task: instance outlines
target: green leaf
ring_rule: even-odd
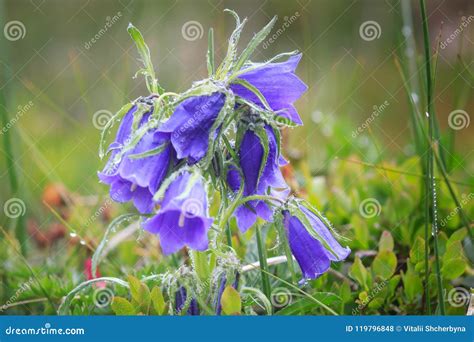
[[[441,271],[443,278],[450,280],[451,280],[455,279],[459,277],[463,274],[465,270],[467,265],[465,260],[461,258],[456,258],[458,259],[449,259],[445,264],[444,262]]]
[[[214,73],[215,69],[215,62],[214,41],[214,37],[213,28],[209,28],[208,39],[208,43],[207,60],[207,64],[208,74],[210,78]]]
[[[169,144],[169,142],[166,142],[160,145],[155,148],[140,153],[128,155],[127,157],[131,159],[140,159],[145,158],[156,155],[164,151],[167,147]]]
[[[397,259],[395,254],[392,251],[384,250],[379,252],[375,258],[372,264],[372,268],[374,275],[379,276],[383,279],[389,279],[394,273],[396,269],[397,263]]]
[[[236,27],[232,33],[229,39],[228,48],[226,56],[218,69],[216,73],[218,77],[227,77],[227,75],[231,69],[236,57],[237,47],[238,42],[243,28],[247,20],[246,18],[241,22],[237,14],[233,10],[226,9],[225,12],[229,12],[236,20]]]
[[[453,259],[459,259],[464,257],[462,244],[460,241],[456,241],[446,245],[446,249],[442,258],[443,263],[446,263]]]
[[[404,292],[409,302],[413,302],[418,297],[420,297],[423,292],[423,286],[421,278],[415,273],[409,263],[407,263],[407,269],[406,274],[402,274],[402,279],[404,286]]]
[[[370,236],[369,227],[365,219],[364,221],[360,215],[352,214],[350,221],[352,225],[352,229],[354,230],[354,241],[353,239],[354,246],[360,249],[369,249],[370,243]]]
[[[162,315],[164,313],[165,309],[165,303],[163,295],[161,289],[156,286],[152,288],[151,295],[151,300],[155,311],[158,315]]]
[[[149,290],[146,284],[141,283],[138,279],[130,275],[129,274],[128,279],[130,287],[130,292],[132,297],[132,301],[139,306],[141,310],[144,314],[148,314],[151,302],[151,295]]]
[[[413,264],[417,264],[423,261],[424,261],[425,255],[425,243],[424,239],[418,236],[415,241],[409,253],[410,259]]]
[[[351,301],[352,301],[352,293],[350,285],[348,281],[343,281],[343,282],[340,288],[340,297],[343,303],[347,303]]]
[[[144,40],[142,35],[140,31],[130,23],[127,29],[128,32],[135,43],[142,60],[144,67],[143,73],[146,78],[148,90],[153,93],[162,94],[163,90],[159,85],[155,77],[155,73],[154,68],[152,63],[149,49]]]
[[[140,280],[135,277],[131,275],[130,275],[127,277],[130,288],[130,291],[132,298],[138,302],[140,302],[140,294],[141,284]]]
[[[459,229],[452,234],[449,238],[447,244],[448,245],[450,245],[456,242],[461,241],[465,238],[467,233],[467,229],[464,227],[461,229]]]
[[[393,251],[394,245],[394,241],[392,236],[390,232],[385,230],[382,233],[379,243],[379,251]]]
[[[193,261],[193,266],[200,280],[204,282],[205,281],[209,278],[210,274],[210,268],[208,260],[207,253],[205,252],[201,252],[193,250],[191,252],[191,257]]]
[[[268,160],[269,150],[269,139],[266,131],[264,127],[259,127],[255,129],[255,133],[259,138],[259,139],[264,151],[263,157],[261,163],[257,180],[257,185],[258,185],[262,174],[264,170]]]
[[[133,305],[126,299],[121,297],[114,297],[111,304],[111,307],[113,311],[116,315],[134,315],[137,313],[136,312]]]
[[[241,54],[238,61],[235,66],[236,71],[240,70],[243,65],[247,61],[258,46],[268,35],[273,27],[277,19],[277,16],[274,16],[270,22],[261,30],[256,34],[254,36],[247,46]]]
[[[358,256],[356,256],[354,262],[349,270],[349,276],[355,280],[366,289],[368,289],[368,274],[367,270]]]
[[[253,93],[260,101],[264,106],[267,111],[273,112],[272,108],[269,105],[266,99],[260,91],[260,90],[247,81],[243,79],[238,78],[233,81],[234,84],[238,84],[241,85]]]
[[[221,298],[222,311],[227,315],[239,315],[241,312],[241,299],[239,293],[231,286],[227,286],[224,291]]]

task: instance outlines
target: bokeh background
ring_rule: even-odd
[[[11,41],[2,38],[2,76],[0,85],[7,94],[6,108],[12,117],[32,100],[33,105],[15,125],[15,161],[26,189],[36,196],[47,181],[62,181],[75,191],[91,195],[100,190],[95,174],[101,165],[97,155],[99,132],[93,125],[93,114],[101,110],[115,112],[125,103],[147,92],[142,77],[132,78],[139,67],[138,55],[126,29],[130,21],[141,30],[150,48],[160,82],[166,89],[178,92],[185,90],[195,81],[206,77],[205,55],[207,47],[207,29],[214,27],[217,59],[225,52],[228,37],[234,25],[232,17],[222,11],[228,7],[249,20],[241,42],[246,41],[275,14],[279,17],[274,31],[282,27],[284,31],[273,42],[259,48],[252,60],[262,61],[278,53],[297,49],[304,53],[298,74],[309,86],[309,90],[296,105],[306,124],[289,133],[294,157],[306,157],[312,172],[321,172],[333,158],[359,154],[368,162],[393,158],[403,158],[413,152],[410,136],[407,100],[394,60],[405,53],[403,42],[403,13],[400,1],[367,0],[363,1],[270,0],[264,1],[143,1],[139,0],[103,1],[67,1],[13,0],[2,2],[1,12],[4,21],[20,20],[26,30],[22,39]],[[447,115],[458,108],[473,113],[472,82],[459,70],[456,56],[460,52],[468,65],[473,61],[473,24],[444,49],[440,50],[436,91],[436,109],[442,129],[448,129]],[[428,9],[432,40],[436,38],[441,28],[444,39],[460,26],[463,16],[473,15],[474,2],[466,0],[435,1],[429,0]],[[461,159],[465,159],[473,150],[473,124],[455,133]],[[389,104],[358,140],[349,135],[373,113],[373,106],[381,106],[386,100]],[[363,40],[358,32],[361,24],[370,20],[380,24],[380,38],[369,41]],[[411,1],[416,41],[421,42],[421,29],[417,1]],[[198,32],[188,40],[183,37],[183,25],[196,20]],[[374,137],[380,142],[379,151],[369,148]],[[471,162],[462,172],[473,174]],[[2,157],[2,185],[6,176]],[[421,71],[412,77],[418,81],[423,76]],[[108,21],[111,25],[101,34]],[[90,40],[99,35],[95,43]],[[422,47],[417,43],[418,53]]]

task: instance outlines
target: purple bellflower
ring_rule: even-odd
[[[177,312],[180,313],[184,306],[185,306],[187,298],[187,292],[184,286],[181,286],[175,294],[175,307]],[[187,312],[188,315],[199,315],[200,313],[198,305],[196,299],[192,298],[189,305]]]
[[[213,220],[207,216],[207,197],[202,180],[187,172],[183,172],[168,187],[160,204],[160,209],[156,215],[145,222],[143,226],[148,232],[159,234],[161,246],[164,254],[168,255],[177,251],[186,246],[188,246],[193,249],[202,251],[207,249],[208,245],[208,238],[207,234]]]
[[[325,245],[329,246],[332,252],[326,248],[323,244],[309,233],[298,217],[292,216],[288,210],[283,211],[283,220],[290,248],[300,267],[303,275],[303,281],[317,278],[326,272],[329,268],[332,261],[343,261],[349,254],[351,249],[342,247],[332,235],[325,223],[314,213],[310,210],[303,206],[299,206],[301,210],[311,224],[311,228],[324,240]]]
[[[122,151],[131,138],[134,115],[138,109],[135,104],[125,115],[117,132],[115,140],[109,147],[110,157],[103,171],[98,173],[100,181],[106,184],[110,185],[110,196],[115,201],[123,203],[132,200],[139,212],[143,214],[151,213],[154,207],[153,196],[161,184],[173,159],[175,154],[169,141],[169,134],[162,133],[158,132],[148,131],[134,147],[129,151],[125,152],[119,162],[114,162],[115,157]],[[134,159],[129,157],[135,154],[140,154],[159,147],[163,145],[163,149],[159,153],[146,157]],[[141,120],[140,127],[150,119],[151,111],[144,114]]]
[[[208,149],[210,134],[216,134],[211,129],[224,105],[226,96],[222,93],[216,92],[209,95],[191,97],[183,101],[178,105],[170,118],[160,127],[159,132],[171,133],[171,141],[179,159],[188,158],[189,165],[197,162],[205,156]]]
[[[246,81],[258,89],[265,99],[272,110],[282,117],[290,120],[296,124],[301,125],[302,121],[293,104],[307,89],[306,85],[295,73],[296,68],[302,56],[302,54],[291,56],[286,62],[264,64],[260,67],[253,65],[248,72],[242,71],[238,78]],[[239,84],[232,84],[231,88],[235,95],[239,96],[248,100],[263,108],[264,106],[257,96],[251,91],[245,87]]]
[[[244,187],[243,196],[264,195],[268,194],[284,199],[289,191],[279,167],[286,162],[279,154],[277,141],[272,128],[267,125],[264,129],[268,138],[268,154],[266,164],[261,172],[261,166],[264,161],[264,148],[258,135],[253,130],[249,129],[245,132],[240,146],[238,155],[241,169],[243,174]],[[258,216],[267,221],[272,221],[273,215],[273,210],[263,201],[257,200],[247,202],[236,209],[233,215],[236,217],[238,226],[242,232],[247,231],[256,221]],[[227,179],[232,190],[237,191],[240,187],[240,176],[237,170],[231,169],[228,174]]]

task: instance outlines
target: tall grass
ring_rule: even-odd
[[[429,197],[425,198],[427,213],[431,208],[431,221],[435,260],[436,275],[438,291],[438,307],[441,315],[445,315],[445,310],[443,292],[443,287],[440,266],[438,236],[437,207],[437,195],[434,162],[434,158],[436,145],[435,136],[435,130],[437,126],[435,119],[435,114],[433,100],[433,82],[431,64],[431,50],[429,38],[428,23],[426,12],[425,0],[420,0],[421,11],[423,26],[424,45],[426,78],[426,91],[427,105],[428,127],[429,140],[427,164],[427,169]],[[425,237],[429,234],[425,231]],[[428,215],[425,220],[429,220]]]
[[[11,197],[20,196],[20,188],[17,171],[15,164],[15,157],[12,142],[13,141],[12,134],[13,126],[3,132],[3,145],[5,153],[5,160],[11,193]],[[8,97],[7,90],[7,82],[11,77],[9,69],[6,67],[2,67],[1,78],[3,82],[2,88],[0,88],[0,120],[2,127],[7,127],[10,120],[8,112],[8,105],[7,101]],[[20,243],[22,255],[25,255],[27,251],[26,244],[26,230],[23,215],[20,215],[16,220],[16,225],[14,225],[17,238]],[[9,65],[8,60],[9,59],[8,42],[4,39],[0,39],[0,60],[3,61],[4,65]],[[0,26],[3,28],[6,22],[4,17],[5,11],[5,5],[2,1],[0,5]]]

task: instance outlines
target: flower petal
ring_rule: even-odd
[[[179,159],[189,158],[190,163],[195,163],[204,157],[207,151],[208,147],[210,131],[225,102],[225,95],[219,91],[207,96],[197,96],[186,99],[177,106],[172,116],[160,127],[159,131],[171,133],[171,141]]]
[[[292,103],[300,98],[307,89],[306,85],[294,72],[300,60],[302,55],[301,54],[290,57],[287,61],[279,63],[271,63],[244,73],[238,77],[248,82],[258,89],[265,98],[269,105],[274,111],[278,111],[281,116],[289,119],[298,125],[303,123]],[[263,108],[264,106],[255,94],[243,86],[238,84],[232,84],[231,88],[235,94],[255,103]]]

